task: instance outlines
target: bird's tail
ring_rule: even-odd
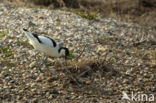
[[[26,32],[28,32],[28,30],[24,28],[22,29]]]

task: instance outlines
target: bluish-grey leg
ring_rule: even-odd
[[[51,72],[48,68],[46,64],[47,58],[43,52],[42,60],[42,64],[45,65],[46,70],[53,76],[57,74]]]
[[[38,51],[35,55],[35,59],[38,66],[39,71],[42,73],[44,73],[44,72],[41,68],[41,64],[40,64],[38,59],[39,53]]]

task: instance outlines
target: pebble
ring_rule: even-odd
[[[32,68],[36,65],[36,61],[34,61],[28,66],[31,68]]]

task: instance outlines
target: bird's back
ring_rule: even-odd
[[[52,39],[48,37],[42,36],[38,36],[38,37],[41,41],[41,43],[50,47],[56,48],[55,47],[57,46],[56,42]]]
[[[23,29],[26,33],[27,38],[28,38],[31,45],[37,50],[43,52],[47,55],[54,57],[60,57],[60,56],[59,52],[58,52],[62,45],[62,43],[57,43],[52,39],[51,38],[46,36],[41,36],[40,34],[40,36],[34,33],[27,31],[29,30]]]

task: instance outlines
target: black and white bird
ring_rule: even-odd
[[[31,32],[26,29],[23,28],[23,31],[24,29],[26,35],[28,39],[30,44],[35,48],[35,50],[39,51],[48,56],[55,57],[64,57],[66,58],[68,56],[69,52],[68,48],[64,47],[62,47],[62,43],[57,43],[52,39],[50,37],[38,35],[39,34],[33,33]]]
[[[68,48],[62,47],[62,43],[57,43],[52,39],[50,37],[38,35],[38,34],[30,32],[26,29],[22,29],[25,31],[26,35],[29,40],[29,43],[37,50],[44,53],[49,56],[54,57],[60,57],[64,56],[66,57],[69,53],[69,52]]]

